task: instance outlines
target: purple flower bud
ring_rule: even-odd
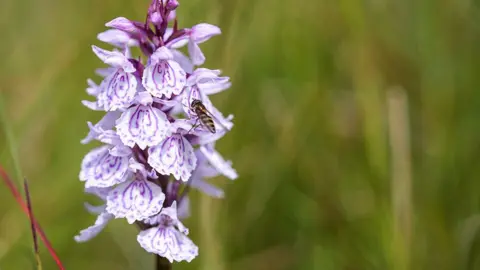
[[[139,41],[145,40],[147,38],[147,34],[145,30],[144,29],[143,23],[134,21],[131,21],[123,17],[118,17],[105,24],[105,26],[120,30],[124,32],[130,36],[130,37]]]
[[[166,9],[170,11],[172,11],[176,9],[179,5],[178,1],[176,0],[167,0],[166,3]]]

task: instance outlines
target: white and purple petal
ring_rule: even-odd
[[[115,125],[116,120],[117,120],[121,113],[122,112],[115,111],[111,111],[113,112],[107,112],[103,118],[97,123],[94,126],[91,122],[87,122],[90,129],[90,130],[86,138],[82,139],[81,142],[82,144],[86,144],[95,139],[96,139],[103,130],[107,130],[113,128]]]
[[[123,17],[118,17],[105,24],[105,26],[117,29],[122,31],[128,34],[133,37],[133,38],[138,39],[146,38],[148,36],[143,28],[144,27],[143,23],[129,20]]]
[[[191,28],[190,37],[190,39],[194,41],[196,43],[202,43],[214,36],[221,34],[221,31],[219,27],[206,23],[201,23],[196,25]]]
[[[198,44],[191,40],[188,43],[188,51],[193,64],[196,65],[202,65],[205,61],[205,57]]]
[[[92,96],[96,96],[101,92],[101,88],[91,79],[87,79],[88,88],[86,90],[87,93]]]
[[[181,200],[178,207],[177,215],[179,219],[185,219],[189,217],[190,217],[191,213],[190,212],[190,200],[188,195],[185,195]]]
[[[105,227],[112,218],[113,220],[113,215],[105,212],[102,212],[97,218],[94,224],[94,225],[91,226],[81,231],[80,231],[79,235],[75,236],[74,238],[76,242],[85,242],[91,239],[100,233]]]
[[[148,153],[149,151],[148,163],[160,173],[166,175],[173,174],[176,179],[186,181],[190,178],[192,172],[195,168],[197,160],[193,148],[186,138],[178,134],[174,134],[163,141],[160,145],[149,148]]]
[[[117,121],[117,132],[125,145],[132,147],[136,144],[143,150],[148,146],[155,146],[163,140],[169,135],[170,125],[166,115],[159,109],[149,106],[138,105],[125,111]]]
[[[119,185],[108,194],[107,199],[107,206],[106,210],[117,218],[126,218],[129,224],[133,224],[136,220],[140,221],[157,214],[161,211],[165,197],[160,187],[150,181],[135,179],[137,180],[128,181]]]
[[[216,169],[209,164],[207,159],[203,153],[199,150],[196,150],[195,153],[197,157],[198,164],[195,170],[193,171],[190,184],[192,188],[195,188],[214,198],[224,198],[224,191],[221,189],[207,182],[204,178],[210,178],[218,176],[220,174],[217,169]]]
[[[185,72],[190,73],[192,73],[194,68],[194,66],[192,62],[186,55],[179,51],[174,49],[171,50],[173,56],[173,60],[177,62]]]
[[[92,213],[90,214],[95,214],[99,215],[100,214],[106,210],[106,204],[98,205],[93,205],[89,203],[85,202],[84,205],[85,209],[86,207],[87,212]]]
[[[184,34],[174,39],[169,41],[166,45],[166,47],[171,48],[180,48],[184,46],[188,43],[188,37],[185,32]],[[170,38],[173,32],[173,28],[167,28],[165,32],[163,40],[166,41]]]
[[[197,189],[211,197],[220,199],[224,198],[224,191],[221,189],[209,183],[202,178],[201,177],[197,177],[193,179],[191,183],[191,187]]]
[[[225,161],[220,154],[216,151],[212,145],[204,145],[199,148],[202,153],[213,167],[219,171],[220,173],[233,180],[239,177],[238,176],[238,175],[231,165],[231,161]]]
[[[133,46],[138,46],[138,41],[135,39],[131,38],[131,36],[125,32],[121,30],[115,29],[110,29],[98,34],[97,37],[99,40],[121,48]]]
[[[137,240],[142,247],[147,251],[158,255],[167,259],[171,262],[176,261],[185,261],[189,262],[198,256],[198,247],[186,236],[177,230],[172,226],[160,226],[141,231],[137,237]]]
[[[186,73],[178,63],[173,60],[173,54],[166,47],[162,47],[153,53],[150,59],[150,63],[146,67],[143,73],[142,82],[143,86],[149,91],[152,96],[161,98],[163,96],[169,98],[173,95],[179,95],[182,91],[186,83]]]
[[[148,178],[153,179],[158,179],[158,176],[155,170],[153,169],[150,170],[150,171],[146,169],[144,164],[139,162],[134,158],[132,157],[129,162],[129,169],[133,172],[134,172],[141,175],[138,176],[143,178],[144,180]]]
[[[109,150],[109,146],[100,146],[102,147],[95,148],[85,156],[82,162],[82,168],[79,177],[81,181],[86,181],[85,187],[110,187],[116,184],[124,182],[129,177],[128,168],[128,156],[123,157],[119,157],[111,155]]]
[[[135,95],[137,91],[137,79],[133,74],[125,72],[122,68],[118,68],[116,72],[112,73],[105,78],[101,86],[104,90],[98,95],[99,103],[103,105],[103,106],[106,111],[113,111],[119,109],[128,108],[132,103],[135,99]]]
[[[126,72],[130,73],[135,71],[136,70],[134,66],[133,65],[123,53],[116,51],[110,51],[102,49],[92,44],[92,48],[95,54],[105,63],[114,67],[121,68]]]
[[[208,95],[212,95],[223,91],[231,87],[231,84],[229,80],[229,77],[214,77],[212,78],[206,78],[197,82],[197,84],[199,88],[204,94]]]
[[[83,100],[81,101],[83,105],[91,110],[96,111],[102,111],[104,110],[103,106],[100,105],[98,101],[93,101]]]
[[[111,187],[105,188],[91,187],[87,187],[89,188],[85,188],[85,193],[94,195],[100,198],[101,200],[106,201],[106,199],[109,193],[112,189]]]
[[[117,68],[113,67],[108,67],[104,68],[97,68],[94,73],[102,77],[106,77],[117,70]]]

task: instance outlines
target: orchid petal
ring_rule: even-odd
[[[137,180],[128,181],[119,185],[108,194],[107,201],[107,206],[106,210],[117,218],[126,218],[129,224],[131,224],[138,220],[139,221],[143,220],[151,216],[158,214],[162,208],[165,197],[160,187],[150,181],[135,179]]]
[[[117,131],[123,143],[132,148],[136,143],[142,150],[149,146],[155,146],[163,140],[169,135],[169,123],[165,114],[159,109],[148,106],[138,105],[125,111],[117,121]]]
[[[148,153],[149,151],[148,163],[160,173],[166,175],[173,174],[176,179],[186,181],[190,178],[191,174],[195,167],[197,161],[192,147],[188,140],[179,134],[175,134],[163,141],[160,145],[149,148]]]

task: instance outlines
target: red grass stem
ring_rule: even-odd
[[[65,269],[56,253],[51,244],[47,238],[44,232],[34,217],[30,212],[28,207],[26,203],[23,199],[20,193],[9,176],[4,169],[0,165],[0,174],[1,178],[2,178],[17,202],[21,207],[24,213],[26,213],[34,227],[39,234],[42,241],[48,250],[52,257],[56,263],[59,269],[63,270]]]
[[[30,219],[31,230],[33,239],[34,251],[34,255],[36,260],[37,266],[37,270],[42,270],[42,265],[40,256],[39,252],[37,234],[35,228],[35,226],[32,219]],[[31,199],[28,186],[27,180],[25,177],[24,182],[24,189],[27,205],[29,217],[33,217],[33,213]]]

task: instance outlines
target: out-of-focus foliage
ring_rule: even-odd
[[[222,202],[197,193],[192,198],[192,217],[185,222],[200,250],[200,256],[190,264],[177,264],[173,269],[480,269],[480,57],[480,3],[471,0],[339,1],[313,0],[181,0],[178,12],[180,27],[187,27],[201,21],[220,25],[224,34],[202,45],[208,60],[205,67],[222,69],[233,81],[233,89],[212,98],[225,113],[235,113],[235,128],[219,144],[220,151],[233,162],[241,177],[233,183],[221,178],[214,181],[226,189],[226,197]],[[101,63],[90,50],[91,43],[109,48],[96,40],[96,33],[105,30],[104,23],[119,15],[143,21],[148,1],[144,0],[69,1],[49,0],[3,0],[0,5],[0,79],[1,111],[5,118],[0,127],[0,162],[18,179],[28,176],[35,213],[68,269],[153,269],[153,258],[138,246],[134,228],[119,220],[110,223],[106,231],[88,243],[76,244],[72,238],[79,230],[93,223],[94,218],[83,209],[84,196],[78,175],[81,158],[92,146],[78,143],[87,133],[86,120],[97,121],[102,114],[85,109],[79,101],[86,98],[86,80]],[[34,262],[28,221],[5,188],[0,188],[0,270],[33,269]],[[43,269],[55,269],[53,261],[42,247]]]

